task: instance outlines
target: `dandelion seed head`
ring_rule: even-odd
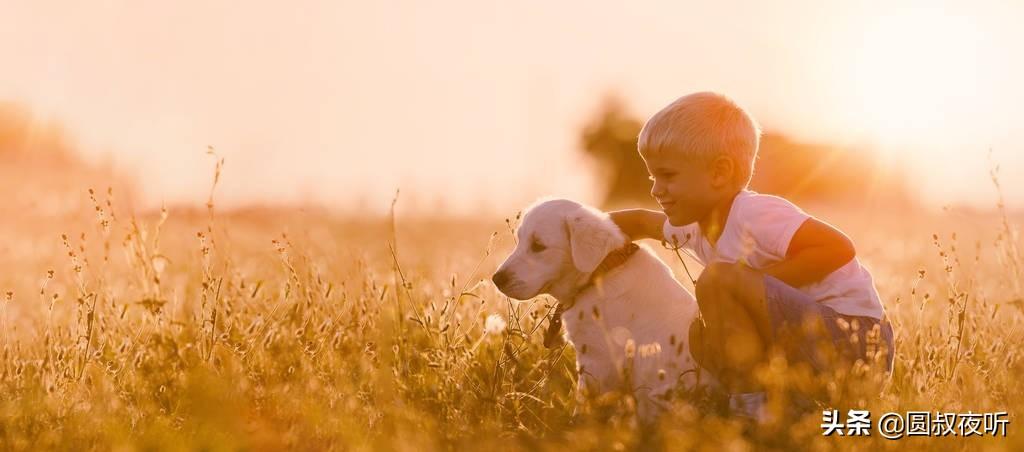
[[[490,315],[485,319],[484,330],[485,334],[492,335],[502,334],[507,326],[506,322],[500,314],[495,313]]]

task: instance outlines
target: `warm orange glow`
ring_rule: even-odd
[[[973,112],[983,107],[984,93],[989,90],[986,77],[992,69],[992,46],[987,46],[985,30],[971,18],[951,14],[942,7],[899,10],[876,18],[866,25],[861,45],[852,56],[855,82],[852,92],[859,101],[865,128],[881,141],[894,144],[933,145],[930,135],[942,135],[948,128],[974,128],[987,118],[965,116],[964,112]]]
[[[117,1],[97,5],[44,1],[6,5],[0,17],[0,101],[13,101],[65,126],[69,136],[92,161],[109,160],[146,181],[138,198],[153,207],[165,202],[203,203],[207,144],[227,159],[221,195],[225,205],[306,201],[382,212],[398,187],[412,204],[428,210],[439,203],[468,214],[484,206],[505,212],[538,196],[555,193],[593,203],[596,183],[578,154],[580,126],[610,90],[621,95],[637,118],[643,119],[676,97],[697,90],[720,90],[745,104],[768,129],[804,141],[880,150],[894,160],[911,161],[912,178],[932,205],[961,201],[987,207],[993,203],[985,159],[989,146],[1006,173],[1024,171],[1024,132],[1017,123],[1024,100],[1023,33],[1018,25],[1023,6],[1011,3],[923,3],[903,7],[867,2],[749,2],[741,7],[703,2],[668,2],[640,7],[621,3],[567,2],[543,6],[520,3],[488,6],[464,0],[439,8],[414,2],[376,3],[314,1],[301,8],[255,3],[239,9],[226,3],[189,1],[167,5]],[[1024,204],[1024,182],[1008,181],[1009,203]]]

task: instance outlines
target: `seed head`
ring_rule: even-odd
[[[485,334],[492,335],[502,334],[506,328],[507,324],[500,314],[495,313],[489,315],[485,320],[484,330]]]

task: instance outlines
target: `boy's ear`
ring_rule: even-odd
[[[732,184],[736,177],[736,174],[738,169],[734,161],[728,157],[719,155],[720,156],[715,157],[710,164],[710,169],[712,176],[712,182],[716,188]]]
[[[578,270],[586,273],[593,272],[603,259],[612,251],[621,244],[611,228],[601,217],[585,208],[582,208],[568,216],[566,220],[573,263]]]

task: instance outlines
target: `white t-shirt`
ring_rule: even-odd
[[[714,247],[707,241],[696,222],[682,226],[675,226],[666,220],[662,231],[669,246],[676,243],[686,249],[692,250],[703,265],[719,261],[732,263],[743,261],[753,269],[761,269],[781,261],[785,258],[791,239],[797,230],[810,216],[792,203],[780,197],[742,190],[734,200],[721,235]],[[866,316],[881,319],[884,312],[880,299],[870,274],[856,257],[818,282],[796,288],[818,301],[832,308],[838,313],[856,316]]]

